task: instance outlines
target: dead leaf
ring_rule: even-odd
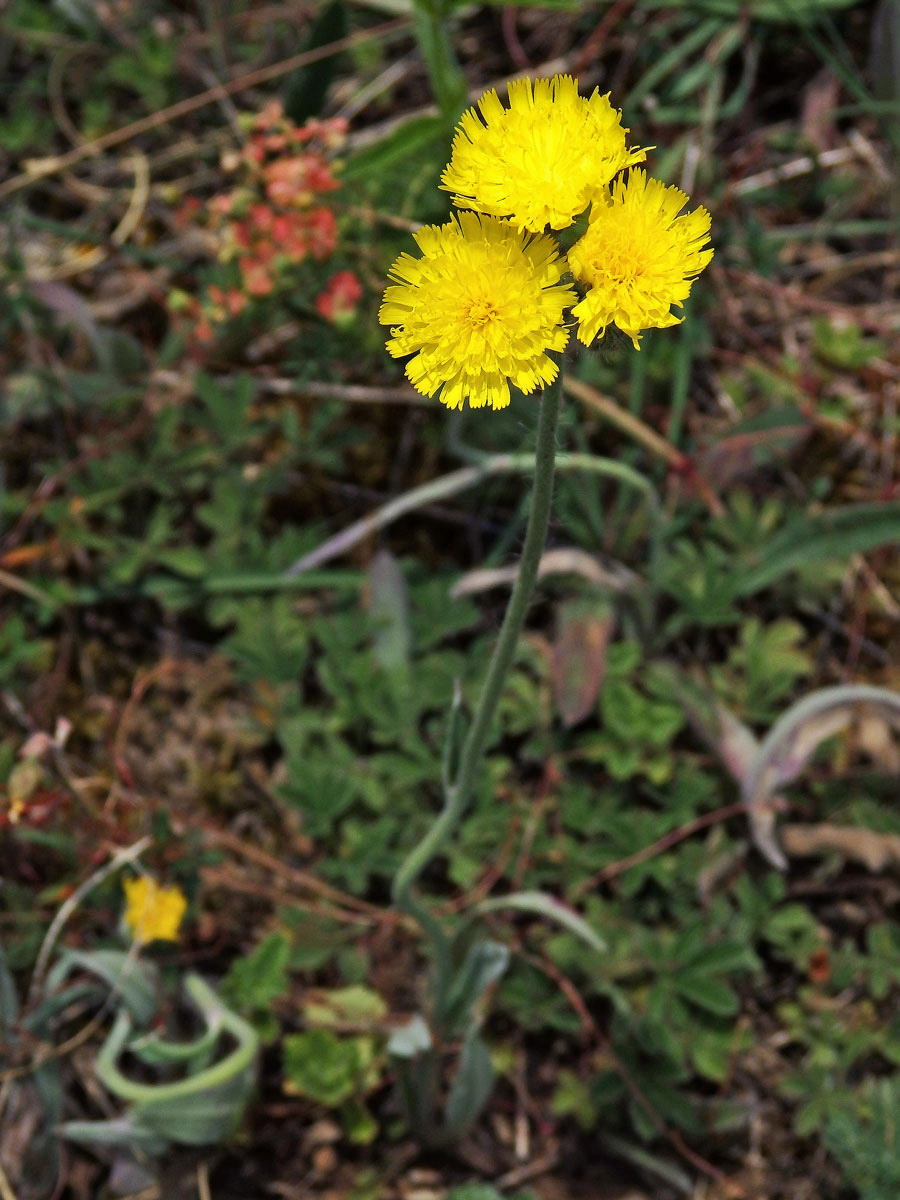
[[[834,113],[839,100],[841,84],[835,75],[826,68],[822,68],[803,90],[801,112],[801,129],[804,137],[820,151],[824,151],[835,145],[837,138],[837,130]]]
[[[860,721],[876,718],[892,728],[900,729],[900,694],[881,688],[858,685],[825,688],[809,695],[788,709],[769,731],[743,781],[742,794],[748,809],[751,833],[756,846],[773,865],[785,870],[787,861],[775,838],[774,822],[779,790],[798,776],[821,744],[836,733]]]
[[[860,715],[856,733],[859,748],[878,766],[887,771],[900,774],[900,750],[893,736],[889,723],[878,713],[869,711]]]
[[[665,664],[670,678],[672,695],[677,698],[695,732],[717,757],[736,781],[742,783],[759,751],[760,743],[751,729],[715,697],[710,685],[694,674],[689,674],[673,664]]]
[[[900,730],[900,694],[878,687],[842,686],[817,690],[786,710],[762,741],[693,677],[678,671],[676,692],[695,731],[700,735],[740,784],[754,844],[769,862],[783,870],[789,865],[776,837],[776,812],[784,805],[779,791],[797,777],[824,741],[849,727],[855,727],[857,745],[883,768],[900,774],[900,752],[891,735],[891,730]]]
[[[561,606],[558,614],[557,633],[551,652],[551,672],[554,700],[564,726],[570,728],[586,718],[594,709],[606,669],[606,652],[616,622],[612,611],[597,608],[596,604],[587,608],[582,601]]]
[[[539,579],[554,575],[575,574],[602,589],[619,592],[631,589],[637,581],[635,574],[618,562],[605,565],[589,553],[573,548],[559,547],[545,552],[542,556],[538,572]],[[517,575],[518,565],[513,564],[507,567],[477,569],[467,573],[455,584],[451,592],[452,599],[475,594],[497,587],[511,584]]]
[[[697,873],[696,884],[698,900],[704,908],[708,908],[714,897],[737,872],[746,856],[748,847],[747,842],[742,839],[726,847],[721,846],[721,826],[713,831],[704,848],[704,867]]]
[[[799,857],[837,852],[849,861],[860,862],[870,871],[879,872],[892,865],[900,867],[900,836],[857,827],[823,823],[814,825],[785,825],[780,833],[782,845],[789,855]]]
[[[788,459],[813,432],[812,424],[799,421],[778,425],[766,429],[741,431],[729,434],[702,448],[696,456],[696,468],[706,479],[715,479],[718,489],[729,487],[748,475],[758,471],[761,465],[782,462]]]

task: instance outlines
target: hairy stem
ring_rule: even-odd
[[[526,534],[518,572],[469,731],[463,744],[455,779],[446,791],[444,808],[432,827],[399,868],[392,887],[395,904],[418,920],[435,944],[439,982],[445,979],[449,965],[446,939],[442,933],[435,939],[435,923],[429,914],[423,921],[424,909],[411,896],[411,889],[426,866],[440,850],[463,816],[470,801],[503,685],[512,662],[534,588],[549,522],[553,485],[562,369],[556,379],[545,391],[540,403],[532,498]]]

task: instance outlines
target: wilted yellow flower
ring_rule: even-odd
[[[162,888],[150,877],[141,876],[134,878],[127,878],[122,881],[126,897],[125,921],[136,943],[147,943],[157,940],[175,941],[187,906],[186,898],[178,887]]]
[[[579,321],[578,338],[588,345],[612,323],[630,337],[638,350],[640,330],[677,324],[681,320],[671,312],[672,305],[680,307],[689,294],[693,281],[713,257],[713,249],[704,249],[709,240],[710,214],[702,207],[679,216],[689,197],[681,190],[647,177],[643,170],[631,170],[626,179],[620,179],[593,203],[587,232],[569,251],[568,260],[573,276],[590,288],[572,312]]]
[[[393,326],[387,348],[394,357],[414,355],[406,365],[406,374],[419,393],[438,396],[449,408],[460,408],[467,397],[472,407],[504,408],[510,401],[510,382],[527,394],[554,380],[559,369],[546,351],[562,351],[569,337],[562,324],[563,310],[578,299],[572,289],[558,283],[565,267],[554,239],[546,235],[530,236],[495,218],[464,212],[442,226],[423,227],[414,235],[423,257],[401,254],[388,274],[397,282],[387,287],[379,314],[380,323]]]
[[[627,150],[620,114],[596,88],[590,98],[581,97],[573,77],[556,75],[551,79],[523,79],[509,83],[509,109],[504,109],[494,89],[486,92],[479,102],[481,118],[473,107],[464,114],[454,139],[451,160],[442,175],[441,187],[453,193],[454,204],[499,217],[509,217],[516,227],[536,231],[565,228],[586,209],[595,195],[623,168],[646,159],[645,149]]]

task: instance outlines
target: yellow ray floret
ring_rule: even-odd
[[[587,346],[612,323],[630,337],[638,350],[640,330],[677,324],[681,320],[671,312],[672,306],[681,307],[694,280],[714,256],[711,248],[703,249],[709,241],[710,214],[702,207],[679,216],[689,197],[682,190],[646,176],[643,170],[633,170],[593,203],[587,233],[571,248],[568,258],[573,277],[589,287],[585,297],[572,311],[579,322],[578,337]]]
[[[573,77],[556,75],[551,79],[523,79],[509,83],[509,107],[505,110],[493,89],[479,100],[480,114],[472,107],[463,116],[454,139],[451,160],[442,175],[441,186],[452,193],[455,205],[510,219],[517,228],[537,231],[566,228],[587,208],[593,198],[622,168],[645,160],[645,149],[627,149],[620,114],[597,89],[589,98],[581,97]]]
[[[126,900],[124,919],[135,941],[139,943],[147,943],[157,940],[175,941],[187,906],[185,896],[178,887],[162,888],[151,877],[141,876],[123,881]]]
[[[562,324],[563,312],[578,299],[572,288],[558,284],[566,264],[559,259],[557,242],[548,235],[531,236],[500,220],[465,211],[442,226],[423,227],[414,236],[423,256],[400,255],[388,273],[394,282],[386,288],[378,321],[393,328],[386,348],[395,357],[412,355],[405,372],[419,393],[435,395],[450,408],[461,408],[467,397],[472,407],[502,408],[510,403],[510,384],[529,394],[555,379],[558,368],[547,352],[564,350],[569,335]]]

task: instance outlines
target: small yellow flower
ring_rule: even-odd
[[[677,324],[681,320],[671,312],[671,306],[681,307],[695,279],[711,260],[714,250],[702,248],[709,242],[710,214],[702,207],[679,216],[689,197],[681,190],[647,177],[643,170],[633,170],[594,202],[586,234],[570,249],[568,260],[573,276],[590,288],[573,312],[579,323],[578,338],[587,346],[612,323],[629,336],[638,350],[640,330]]]
[[[135,878],[126,878],[123,882],[126,898],[125,922],[137,943],[147,943],[157,940],[177,940],[178,931],[187,906],[186,899],[178,887],[160,888],[154,879],[146,876],[140,876]]]
[[[452,193],[455,205],[500,217],[509,217],[517,228],[537,231],[566,228],[586,209],[595,195],[623,168],[646,159],[645,149],[627,150],[620,112],[596,89],[590,98],[581,97],[573,77],[556,75],[551,79],[523,79],[509,83],[509,109],[504,109],[494,89],[484,94],[479,102],[481,119],[473,107],[464,114],[454,139],[451,160],[442,175],[441,186]]]
[[[387,287],[379,314],[380,323],[393,326],[387,348],[394,357],[412,355],[405,372],[419,393],[435,395],[449,408],[461,408],[467,397],[472,407],[502,408],[510,403],[510,382],[527,394],[554,380],[559,368],[546,352],[563,350],[569,337],[562,323],[564,309],[578,299],[571,288],[558,284],[566,264],[559,259],[557,242],[547,235],[530,236],[495,218],[463,211],[444,225],[424,227],[414,235],[423,257],[401,254],[388,273],[397,282]]]

